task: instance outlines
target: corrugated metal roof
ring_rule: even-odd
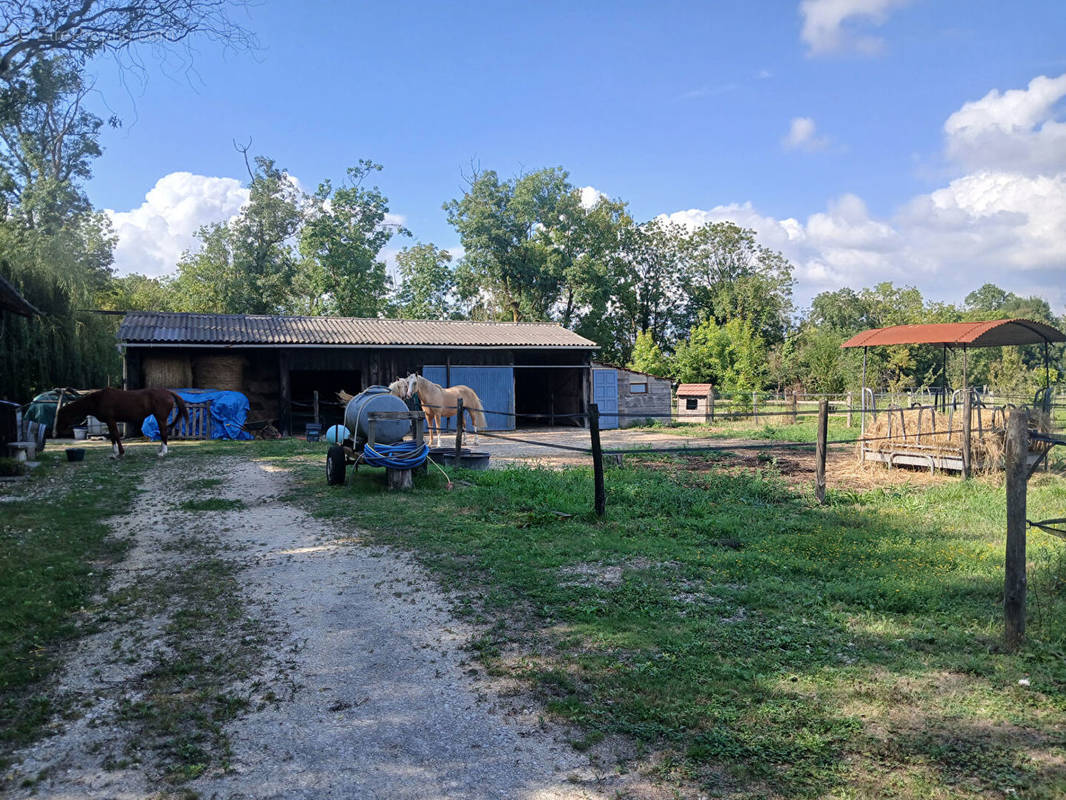
[[[841,348],[914,344],[964,345],[977,347],[1022,345],[1066,341],[1066,334],[1049,325],[1031,320],[1017,318],[1000,320],[977,322],[904,325],[869,330],[858,334],[842,344]]]
[[[40,313],[33,305],[29,303],[13,285],[0,274],[0,309],[6,310],[24,316],[29,317]]]
[[[713,384],[703,383],[691,383],[687,384],[680,384],[676,392],[677,396],[694,397],[705,397],[709,395],[713,387]]]
[[[148,344],[285,345],[495,347],[531,348],[570,348],[593,349],[598,347],[595,343],[555,323],[518,323],[318,317],[147,312],[128,312],[124,318],[118,333],[119,340],[129,345]]]

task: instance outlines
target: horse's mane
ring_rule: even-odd
[[[68,402],[64,402],[60,410],[64,410],[70,408],[76,410],[86,409],[89,410],[95,409],[98,390],[94,390]]]

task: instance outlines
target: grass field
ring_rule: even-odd
[[[620,733],[661,756],[662,775],[695,783],[711,793],[739,797],[1060,797],[1066,790],[1066,545],[1041,534],[1030,534],[1030,625],[1027,646],[1015,655],[1001,651],[1004,491],[996,479],[830,495],[830,505],[818,508],[770,471],[755,476],[673,471],[667,454],[607,472],[608,514],[603,522],[591,515],[591,471],[507,470],[465,474],[450,492],[437,472],[417,479],[413,493],[388,494],[379,471],[365,469],[344,488],[326,488],[319,461],[295,467],[302,483],[292,497],[322,516],[361,527],[374,539],[413,551],[486,630],[475,646],[490,671],[524,678],[553,712],[580,726],[582,749]],[[1061,516],[1066,509],[1066,480],[1056,475],[1035,477],[1029,495],[1030,518]]]
[[[1021,652],[1001,651],[1004,493],[999,476],[890,487],[870,492],[831,490],[826,507],[813,505],[808,488],[790,488],[770,463],[759,473],[717,470],[711,453],[705,470],[683,469],[673,453],[632,457],[607,471],[608,517],[591,515],[591,470],[512,469],[453,474],[453,490],[436,470],[416,479],[414,492],[388,493],[380,470],[364,469],[343,488],[324,485],[324,446],[293,441],[175,446],[172,458],[189,459],[192,472],[184,488],[197,493],[214,489],[219,479],[197,477],[197,465],[221,453],[265,460],[293,471],[291,499],[336,524],[339,533],[358,526],[367,538],[411,551],[457,599],[457,610],[481,626],[474,648],[490,672],[520,678],[552,712],[577,725],[576,748],[603,748],[622,737],[651,759],[665,780],[700,786],[707,794],[740,798],[773,797],[1053,798],[1066,794],[1066,543],[1034,531],[1029,534],[1029,636]],[[139,477],[155,457],[69,466],[51,454],[33,479],[8,491],[0,520],[0,687],[2,750],[33,738],[55,710],[46,688],[66,646],[92,623],[94,595],[125,545],[107,536],[106,516],[131,508]],[[1029,487],[1029,519],[1066,516],[1066,477],[1037,474]],[[188,493],[173,502],[199,515],[236,510],[236,504]]]
[[[635,429],[668,433],[684,437],[725,439],[740,438],[763,439],[790,442],[812,442],[816,440],[816,415],[799,416],[797,423],[793,424],[788,416],[777,416],[757,422],[749,420],[723,420],[716,424],[677,422],[649,426]],[[831,415],[828,422],[827,438],[831,441],[853,441],[861,438],[857,414],[854,419],[854,427],[848,429],[845,416]]]
[[[112,537],[104,521],[109,515],[125,513],[136,494],[137,475],[142,465],[131,462],[105,462],[102,469],[86,470],[83,464],[67,464],[61,450],[50,449],[41,454],[42,464],[28,481],[4,485],[0,510],[0,657],[0,751],[30,740],[55,711],[55,698],[45,690],[47,681],[61,662],[64,646],[83,632],[85,622],[91,618],[84,608],[105,585],[109,566],[123,556],[125,543]]]

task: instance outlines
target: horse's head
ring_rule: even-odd
[[[416,391],[418,376],[416,373],[410,373],[406,380],[406,387],[405,398],[410,399]]]
[[[57,430],[63,430],[71,428],[77,423],[83,421],[88,414],[88,409],[85,408],[85,404],[78,399],[65,404],[58,410],[56,421],[56,426]]]
[[[406,379],[398,378],[387,386],[390,392],[390,393],[401,398],[406,398],[406,386],[407,388]]]

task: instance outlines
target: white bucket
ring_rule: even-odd
[[[87,436],[88,429],[84,427],[73,427],[74,440],[85,440]]]

